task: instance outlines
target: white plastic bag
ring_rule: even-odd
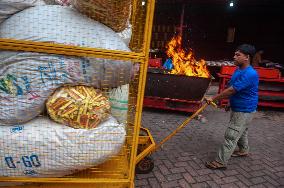
[[[132,25],[129,23],[128,23],[126,28],[121,32],[117,32],[117,33],[123,40],[126,45],[129,46],[130,40],[131,40],[132,32]]]
[[[112,116],[116,118],[119,123],[123,123],[126,124],[128,111],[128,101],[129,89],[129,85],[127,84],[128,85],[123,85],[118,87],[111,90],[109,94],[109,100],[111,104],[111,112]]]
[[[23,125],[11,126],[0,126],[0,141],[1,145],[0,152],[0,176],[29,177],[58,177],[74,173],[79,170],[85,169],[102,163],[112,156],[118,154],[124,144],[126,132],[123,124],[118,124],[116,120],[112,117],[98,127],[90,130],[82,129],[75,129],[53,122],[46,117],[39,117]]]

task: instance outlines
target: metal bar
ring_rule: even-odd
[[[98,178],[94,179],[80,178],[35,178],[17,177],[1,177],[0,180],[1,180],[0,182],[24,182],[43,183],[128,183],[130,182],[129,179],[122,179],[104,178]]]
[[[165,109],[170,110],[188,112],[194,112],[196,111],[200,108],[202,104],[201,102],[197,103],[190,103],[173,101],[169,100],[161,99],[154,99],[146,97],[145,96],[143,106],[146,107],[161,109]]]
[[[130,166],[130,179],[134,181],[137,150],[138,144],[138,140],[139,136],[141,119],[142,115],[143,101],[145,88],[146,78],[148,66],[149,55],[149,51],[151,39],[153,18],[155,5],[155,0],[149,0],[147,4],[147,9],[145,26],[144,35],[144,46],[143,51],[145,56],[144,61],[144,62],[141,66],[142,68],[139,77],[138,93],[137,100],[137,104],[135,118],[135,124],[134,135],[133,146],[131,155]]]
[[[144,56],[142,53],[128,52],[119,51],[113,50],[108,50],[95,48],[91,48],[74,46],[69,46],[61,44],[54,44],[41,42],[25,41],[16,40],[10,39],[4,39],[0,38],[0,49],[4,50],[25,51],[31,52],[48,53],[62,55],[67,55],[87,57],[93,57],[110,59],[123,60],[135,60],[135,62],[141,62],[141,64],[144,60]]]
[[[181,125],[165,138],[159,143],[156,146],[152,151],[148,151],[152,153],[154,152],[158,149],[167,141],[180,131],[182,129],[187,126],[189,122],[204,110],[208,105],[206,102],[201,108],[200,108],[193,114],[184,121]],[[212,106],[217,107],[217,105],[216,104],[212,102],[211,105],[214,105]]]
[[[275,107],[276,108],[284,108],[284,103],[282,102],[278,102],[264,101],[259,101],[258,104],[258,106]]]
[[[153,96],[145,96],[144,99],[145,101],[145,97],[146,98],[154,100],[158,100],[173,101],[187,103],[191,104],[195,103],[193,104],[200,104],[202,100],[198,101],[190,100],[177,99],[173,98],[165,98]]]
[[[183,30],[184,24],[183,26],[184,22],[184,11],[185,5],[183,1],[182,7],[180,21],[180,25],[179,30],[180,28],[180,33],[181,39],[183,36]]]
[[[274,91],[264,90],[259,90],[258,92],[259,96],[275,96],[284,97],[284,92],[282,91],[283,92],[278,91]]]
[[[140,128],[147,132],[147,136],[146,136],[148,140],[148,143],[151,143],[146,146],[149,146],[145,149],[138,155],[137,156],[135,161],[137,165],[144,157],[148,155],[150,151],[152,151],[155,147],[155,142],[149,130],[145,128]]]

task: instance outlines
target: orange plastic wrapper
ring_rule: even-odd
[[[101,91],[92,87],[84,86],[67,86],[57,89],[48,99],[46,104],[48,113],[53,120],[59,123],[65,124],[71,127],[76,128],[92,129],[98,126],[98,124],[108,118],[110,114],[110,104],[108,98],[104,96]]]

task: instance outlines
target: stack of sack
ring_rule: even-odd
[[[103,162],[120,151],[124,143],[126,134],[125,125],[127,119],[129,83],[135,73],[132,63],[119,60],[77,57],[30,52],[0,51],[0,164],[0,176],[29,177],[57,177],[71,174],[79,170],[85,169]],[[130,37],[129,26],[130,0],[124,2],[126,6],[121,10],[128,10],[127,14],[121,19],[117,25],[101,16],[111,17],[106,3],[116,3],[112,1],[92,0],[82,0],[80,5],[79,1],[37,0],[0,0],[0,38],[4,38],[73,45],[78,46],[125,51],[129,52],[128,43]],[[106,8],[98,19],[96,9]],[[50,117],[41,115],[47,109]],[[91,12],[86,9],[86,5],[90,6]],[[107,88],[108,92],[102,93]]]

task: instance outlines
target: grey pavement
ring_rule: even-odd
[[[203,165],[206,161],[214,159],[219,146],[223,142],[224,134],[229,118],[229,113],[221,109],[216,109],[212,107],[208,107],[202,114],[208,121],[204,122],[194,119],[180,132],[163,145],[163,147],[150,156],[153,157],[155,165],[153,171],[148,174],[136,174],[135,186],[138,188],[154,188],[191,187],[195,188],[212,187],[232,188],[239,187],[253,187],[257,188],[268,187],[284,187],[284,113],[280,111],[258,111],[249,129],[250,156],[241,158],[231,158],[229,162],[227,170],[212,170],[208,169]],[[184,121],[190,115],[187,113],[182,113],[171,111],[143,109],[142,125],[150,130],[154,138],[157,143],[163,139]]]

